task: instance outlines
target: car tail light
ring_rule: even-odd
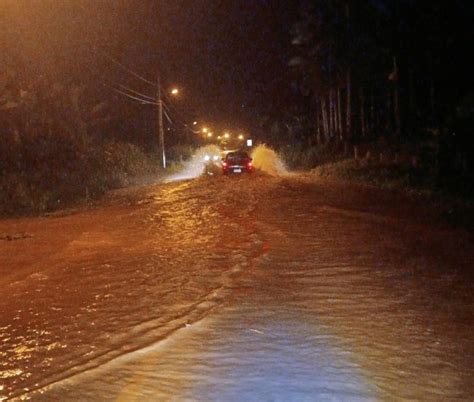
[[[223,167],[227,167],[227,162],[225,161],[223,161],[222,164]]]
[[[250,160],[247,164],[248,168],[252,168],[253,164]]]

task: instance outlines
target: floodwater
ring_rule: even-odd
[[[434,212],[401,197],[373,189],[318,180],[307,174],[273,175],[257,173],[250,176],[197,178],[116,191],[93,207],[41,217],[0,221],[0,399],[55,401],[154,401],[158,400],[281,401],[465,401],[474,400],[474,299],[472,280],[474,248],[466,233],[445,226]]]

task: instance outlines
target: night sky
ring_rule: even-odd
[[[291,37],[289,33],[297,10],[287,2],[271,0],[181,0],[118,0],[112,1],[90,0],[17,0],[4,2],[2,41],[8,46],[15,42],[14,53],[25,61],[33,71],[72,77],[90,83],[111,79],[148,95],[154,95],[155,88],[135,79],[105,58],[105,53],[149,80],[155,81],[159,68],[164,86],[178,85],[183,92],[177,105],[184,119],[198,118],[220,128],[251,130],[269,105],[269,99],[282,99],[288,86],[287,67]]]

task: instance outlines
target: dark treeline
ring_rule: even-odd
[[[8,43],[3,47],[0,80],[0,213],[17,213],[52,210],[67,205],[76,200],[93,197],[110,188],[126,183],[130,176],[152,171],[154,165],[146,151],[156,147],[156,130],[153,110],[115,95],[104,84],[103,80],[90,73],[63,67],[56,69],[57,63],[48,64],[46,69],[41,63],[36,64],[12,51],[12,44]],[[81,62],[82,69],[88,64]]]
[[[471,140],[473,121],[474,95],[470,56],[473,39],[474,1],[370,0],[296,0],[297,13],[292,8],[287,20],[297,20],[288,30],[287,41],[271,53],[281,62],[273,73],[276,77],[270,88],[257,80],[252,84],[270,99],[266,104],[248,104],[257,127],[255,134],[308,167],[352,153],[352,146],[358,146],[361,153],[364,145],[376,146],[377,151],[414,154],[422,166],[441,183],[472,184],[474,166]],[[170,30],[160,31],[155,19],[146,19],[156,2],[148,2],[141,8],[132,0],[114,3],[83,1],[59,2],[51,0],[34,1],[0,1],[0,212],[42,211],[56,208],[78,198],[91,196],[123,182],[129,176],[157,166],[148,156],[157,148],[156,82],[158,69],[163,72],[162,86],[166,86],[167,67],[180,65],[178,59],[163,57],[157,46],[169,46],[168,56],[175,54],[181,44]],[[171,122],[165,117],[167,154],[171,159],[186,155],[196,138],[188,127],[195,117],[180,99],[165,110]],[[144,82],[112,60],[110,55],[152,82]],[[192,65],[196,62],[186,54],[179,57]],[[213,32],[210,38],[217,41],[220,37]],[[131,98],[148,99],[150,103],[137,101]],[[214,104],[203,105],[202,109],[212,109]],[[172,7],[168,15],[179,16]],[[284,59],[290,63],[286,72]]]
[[[136,21],[125,12],[134,2],[126,1],[112,7],[110,2],[61,2],[46,0],[40,2],[8,1],[0,3],[0,213],[14,213],[39,212],[64,207],[79,199],[88,199],[108,189],[126,183],[131,176],[154,172],[159,165],[154,152],[157,148],[157,108],[153,101],[157,91],[156,84],[144,82],[125,69],[149,77],[149,72],[132,55],[142,42],[126,41]],[[168,148],[183,137],[168,135]],[[148,103],[138,101],[132,97],[142,98],[137,93],[147,96]],[[123,62],[122,67],[111,58],[110,53]],[[136,13],[146,12],[139,8]]]
[[[471,64],[468,60],[473,41],[474,2],[464,1],[368,0],[364,1],[342,0],[300,0],[298,20],[292,31],[293,56],[290,61],[294,100],[292,131],[293,138],[308,145],[318,147],[337,144],[346,144],[379,143],[397,151],[403,147],[432,156],[425,159],[440,177],[453,175],[471,177],[473,172],[473,152],[470,146],[473,127],[474,96]]]

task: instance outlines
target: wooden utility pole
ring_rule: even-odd
[[[158,115],[158,125],[159,147],[159,152],[162,157],[162,166],[165,170],[166,166],[166,161],[165,148],[164,139],[163,116],[163,103],[161,93],[161,85],[160,76],[158,72],[157,87],[158,87],[157,92]]]

